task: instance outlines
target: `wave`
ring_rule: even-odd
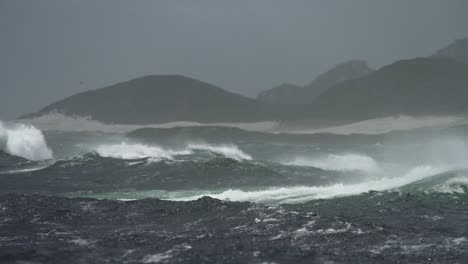
[[[33,172],[45,169],[46,168],[50,167],[50,164],[45,164],[47,165],[41,165],[34,167],[30,167],[19,169],[10,170],[4,171],[0,171],[0,173],[5,174],[17,174],[24,173]]]
[[[439,192],[448,193],[466,193],[468,189],[467,190],[468,184],[468,176],[459,176],[450,179],[444,183],[434,187],[433,189]]]
[[[200,144],[195,144],[191,143],[193,144],[188,144],[187,149],[192,150],[205,150],[225,156],[225,157],[240,161],[243,160],[252,160],[252,157],[241,150],[235,145],[231,144],[218,145]]]
[[[98,146],[95,150],[96,153],[102,157],[107,157],[131,160],[137,159],[148,158],[155,160],[161,160],[166,159],[170,160],[179,155],[188,155],[192,154],[197,150],[204,150],[221,155],[225,157],[239,161],[244,160],[251,160],[252,157],[239,149],[236,145],[221,145],[199,144],[192,143],[187,145],[183,150],[176,150],[168,149],[155,145],[148,145],[137,143],[129,143],[124,142],[117,144],[107,144]]]
[[[449,171],[423,179],[414,182],[405,186],[402,189],[409,192],[420,191],[426,192],[431,191],[441,193],[467,193],[468,183],[468,169],[463,169],[461,170]]]
[[[132,160],[145,158],[149,158],[157,160],[168,159],[172,159],[176,155],[192,154],[190,151],[176,151],[172,150],[164,149],[158,146],[152,146],[135,143],[127,143],[123,142],[118,144],[110,144],[98,146],[95,151],[99,155],[102,157],[107,157],[123,159]]]
[[[88,193],[71,193],[70,195],[77,196],[84,195],[88,197],[103,199],[120,199],[129,200],[142,199],[150,197],[166,200],[179,201],[192,201],[207,196],[217,199],[244,202],[244,201],[268,204],[291,204],[302,203],[318,199],[327,199],[350,196],[356,196],[374,191],[381,192],[376,194],[378,196],[383,195],[385,191],[416,194],[421,193],[457,193],[468,194],[468,177],[463,176],[468,174],[468,170],[463,174],[452,171],[445,171],[441,168],[436,168],[429,166],[419,166],[411,169],[400,177],[388,178],[352,184],[343,184],[319,185],[311,186],[299,185],[287,187],[276,187],[279,185],[273,185],[269,188],[259,187],[264,189],[249,187],[247,190],[241,187],[226,189],[212,189],[211,191],[194,188],[167,190],[163,189],[137,190],[125,190],[108,192]],[[197,182],[202,181],[202,179],[191,179]],[[208,186],[204,184],[198,186],[205,186]]]
[[[375,180],[352,184],[344,184],[340,183],[327,186],[305,186],[283,187],[271,188],[263,190],[251,191],[246,191],[238,189],[231,189],[221,192],[202,192],[196,195],[172,199],[178,201],[187,201],[196,200],[204,196],[225,200],[238,201],[246,201],[270,204],[283,203],[301,203],[317,199],[325,199],[343,196],[348,196],[357,195],[371,191],[375,191],[396,190],[404,186],[431,176],[439,174],[445,170],[428,166],[418,166],[413,168],[400,177],[387,177]]]
[[[314,167],[319,168],[324,170],[339,171],[361,171],[369,173],[375,173],[380,171],[380,168],[377,162],[371,157],[365,155],[349,153],[350,154],[330,154],[324,157],[315,158],[301,157],[297,157],[293,160],[282,164],[289,165],[301,166]]]
[[[38,129],[31,125],[21,124],[6,124],[0,121],[0,148],[9,154],[25,158],[29,160],[39,160],[52,159],[53,157],[53,151],[48,147],[42,132]]]

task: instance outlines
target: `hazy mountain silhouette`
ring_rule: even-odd
[[[96,120],[111,123],[126,123],[131,124],[160,123],[174,121],[225,122],[241,122],[278,119],[283,119],[282,115],[289,111],[268,104],[260,103],[256,100],[223,90],[213,85],[194,79],[178,75],[161,75],[157,76],[147,76],[120,83],[104,88],[80,93],[54,103],[36,113],[25,117],[31,117],[53,112],[60,112],[68,115],[89,116]]]
[[[418,58],[399,61],[384,67],[367,76],[357,79],[345,81],[330,88],[317,98],[314,101],[310,108],[311,114],[324,118],[355,119],[362,119],[399,114],[443,114],[466,113],[468,109],[466,101],[468,97],[468,64],[448,59]]]
[[[304,92],[304,87],[289,83],[285,83],[268,90],[264,91],[260,93],[256,98],[260,101],[278,104],[297,104],[304,99],[299,99]]]
[[[464,114],[468,113],[468,64],[462,62],[465,40],[459,40],[448,47],[439,51],[431,58],[420,58],[398,61],[375,71],[370,70],[364,61],[352,61],[340,64],[315,79],[309,86],[301,87],[290,84],[285,84],[261,94],[258,100],[232,93],[202,81],[178,75],[159,75],[142,77],[103,88],[80,93],[54,103],[35,113],[24,117],[32,117],[54,112],[58,112],[70,115],[89,116],[96,120],[108,123],[139,124],[160,123],[175,121],[194,121],[210,123],[217,122],[239,122],[305,120],[356,120],[402,114],[419,115]]]
[[[261,92],[257,98],[261,101],[280,104],[309,104],[318,96],[331,87],[343,81],[362,77],[372,72],[365,61],[359,60],[353,60],[345,62],[336,65],[331,69],[321,74],[312,82],[305,86],[299,86],[291,84],[283,84],[272,89]]]
[[[468,38],[463,38],[465,39],[460,39],[456,40],[452,43],[445,47],[437,51],[432,57],[437,58],[446,58],[464,62],[468,63]]]

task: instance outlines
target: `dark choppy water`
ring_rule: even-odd
[[[422,133],[418,132],[380,136],[340,136],[324,135],[302,136],[262,134],[232,129],[210,128],[144,130],[127,136],[89,133],[47,133],[43,138],[41,132],[30,127],[11,127],[0,142],[0,262],[13,263],[284,263],[465,263],[468,258],[468,197],[466,193],[468,182],[468,141],[464,134]]]
[[[299,205],[279,206],[268,206],[250,203],[229,202],[207,198],[186,202],[176,202],[148,199],[133,201],[98,200],[81,198],[63,198],[32,195],[6,195],[0,197],[0,260],[5,262],[30,263],[461,263],[465,263],[468,258],[467,195],[425,194],[414,195],[382,192],[337,199],[315,201]]]

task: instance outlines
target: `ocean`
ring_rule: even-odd
[[[465,126],[438,128],[415,128],[411,130],[380,133],[349,133],[335,134],[322,130],[314,134],[266,133],[230,127],[206,126],[165,128],[157,127],[142,129],[127,133],[80,131],[42,131],[34,126],[17,123],[0,123],[0,262],[13,263],[466,263],[468,256],[468,131]]]

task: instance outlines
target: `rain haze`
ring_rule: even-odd
[[[122,263],[278,263],[285,264],[318,263],[354,264],[359,263],[387,264],[468,263],[468,245],[468,0],[151,0],[0,0],[0,263]]]
[[[365,59],[373,69],[400,59],[426,56],[455,39],[468,36],[468,1],[458,0],[377,1],[373,0],[345,1],[118,1],[12,1],[0,2],[0,90],[0,118],[11,119],[37,110],[44,105],[81,91],[97,88],[149,74],[181,74],[215,84],[225,89],[253,97],[261,91],[286,82],[303,85],[311,81],[318,74],[340,62],[351,59]]]

